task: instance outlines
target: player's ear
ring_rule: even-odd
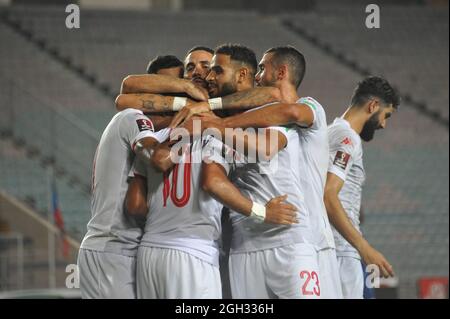
[[[278,66],[277,75],[277,80],[282,80],[288,76],[288,70],[287,65],[284,64],[279,67]]]
[[[241,67],[237,73],[238,76],[237,81],[239,83],[245,82],[249,75],[249,69],[244,67],[242,69]]]
[[[369,114],[372,114],[376,112],[380,109],[380,104],[378,99],[374,98],[375,99],[371,99],[368,103],[368,110]]]

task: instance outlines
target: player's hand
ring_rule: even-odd
[[[294,206],[285,202],[287,195],[282,195],[284,196],[279,196],[272,199],[266,204],[266,217],[264,221],[265,223],[269,223],[285,225],[289,225],[298,223],[296,212],[297,212],[297,208]]]
[[[185,122],[195,115],[211,111],[210,108],[209,104],[206,102],[198,102],[184,107],[175,115],[169,127],[173,128],[184,125],[184,121]]]
[[[197,116],[203,120],[205,121],[216,122],[222,122],[222,118],[218,116],[213,112],[212,111],[210,112],[203,112],[195,115]]]
[[[225,129],[223,121],[223,119],[219,117],[213,112],[206,112],[198,114],[194,117],[202,120],[202,128],[203,130],[208,129],[218,129],[224,131]]]
[[[208,91],[204,88],[191,82],[188,82],[185,89],[185,93],[194,99],[198,101],[207,101],[209,97]]]
[[[187,120],[182,123],[182,126],[179,127],[188,131],[189,136],[200,136],[204,129],[204,123],[201,119],[201,118],[197,116],[193,116]]]
[[[361,257],[366,265],[373,265],[371,264],[377,265],[380,271],[380,275],[386,278],[395,276],[392,266],[382,254],[368,244],[360,251]]]

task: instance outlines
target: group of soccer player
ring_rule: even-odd
[[[299,88],[307,69],[304,55],[292,46],[276,47],[266,51],[259,63],[254,52],[246,46],[225,43],[214,50],[201,46],[192,48],[182,62],[173,56],[158,56],[148,65],[147,74],[127,76],[122,82],[121,93],[116,100],[117,112],[103,133],[94,158],[92,185],[92,216],[78,255],[80,287],[83,298],[139,298],[222,299],[222,283],[229,278],[232,298],[247,299],[288,298],[363,298],[364,272],[362,264],[377,266],[382,277],[393,276],[393,270],[388,261],[364,239],[359,228],[362,187],[365,181],[362,141],[370,141],[377,129],[385,128],[387,120],[400,104],[398,93],[385,79],[373,76],[364,79],[358,84],[344,113],[328,127],[324,108],[313,98],[299,96]],[[189,138],[174,137],[181,127]],[[230,227],[230,239],[222,229]],[[218,268],[229,266],[228,274]]]

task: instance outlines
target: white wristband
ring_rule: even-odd
[[[177,111],[181,110],[185,105],[186,107],[187,102],[187,98],[185,97],[174,97],[172,108],[173,111]]]
[[[253,203],[250,217],[254,217],[262,221],[264,221],[266,217],[266,208],[264,205],[254,202]]]
[[[222,109],[223,107],[222,102],[222,98],[220,97],[216,98],[210,99],[208,101],[211,111],[212,110]]]

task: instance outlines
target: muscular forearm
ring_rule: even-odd
[[[296,124],[307,127],[313,123],[314,119],[314,115],[309,107],[302,104],[289,104],[279,103],[267,106],[254,111],[244,113],[229,117],[223,120],[226,127],[239,127],[243,128],[254,127],[258,127],[279,126],[283,125]]]
[[[186,86],[191,85],[190,82],[184,79],[180,79],[165,75],[147,74],[142,75],[130,75],[125,78],[122,83],[121,89],[121,93],[154,93],[158,94],[171,93],[181,93],[186,91]]]
[[[216,129],[219,131],[222,138],[222,142],[235,150],[239,153],[247,156],[249,161],[257,161],[255,160],[267,161],[277,154],[280,150],[284,148],[287,142],[286,138],[280,133],[274,130],[251,131],[247,130],[227,128],[224,126],[216,122],[205,123],[205,127],[211,129]]]
[[[204,179],[202,184],[203,190],[210,194],[214,198],[225,206],[230,208],[235,211],[247,216],[250,216],[253,202],[249,199],[242,195],[242,194],[229,180],[225,174],[224,175],[211,177]],[[206,165],[219,165],[218,164],[211,164],[204,164],[204,170]]]
[[[133,93],[131,94],[120,94],[116,99],[116,109],[119,111],[129,108],[137,109],[142,111],[145,113],[155,113],[168,112],[172,111],[174,97],[170,96],[165,96],[156,94],[142,93]]]
[[[232,128],[265,127],[279,125],[283,125],[291,123],[295,121],[289,109],[281,107],[280,108],[278,103],[277,105],[272,105],[253,111],[240,114],[223,119],[223,126]]]
[[[272,87],[259,87],[248,90],[239,92],[229,95],[222,97],[222,104],[224,109],[249,109],[261,106],[273,102],[280,101],[281,95],[279,89]]]
[[[335,194],[330,192],[325,194],[325,198],[324,200],[326,207],[329,219],[331,223],[340,234],[354,247],[359,251],[368,243],[353,225],[347,215],[339,199],[337,194]]]
[[[171,154],[171,150],[167,143],[164,143],[159,146],[156,149],[152,157],[152,165],[157,169],[162,172],[166,172],[167,171],[175,165],[175,164],[172,160]]]

